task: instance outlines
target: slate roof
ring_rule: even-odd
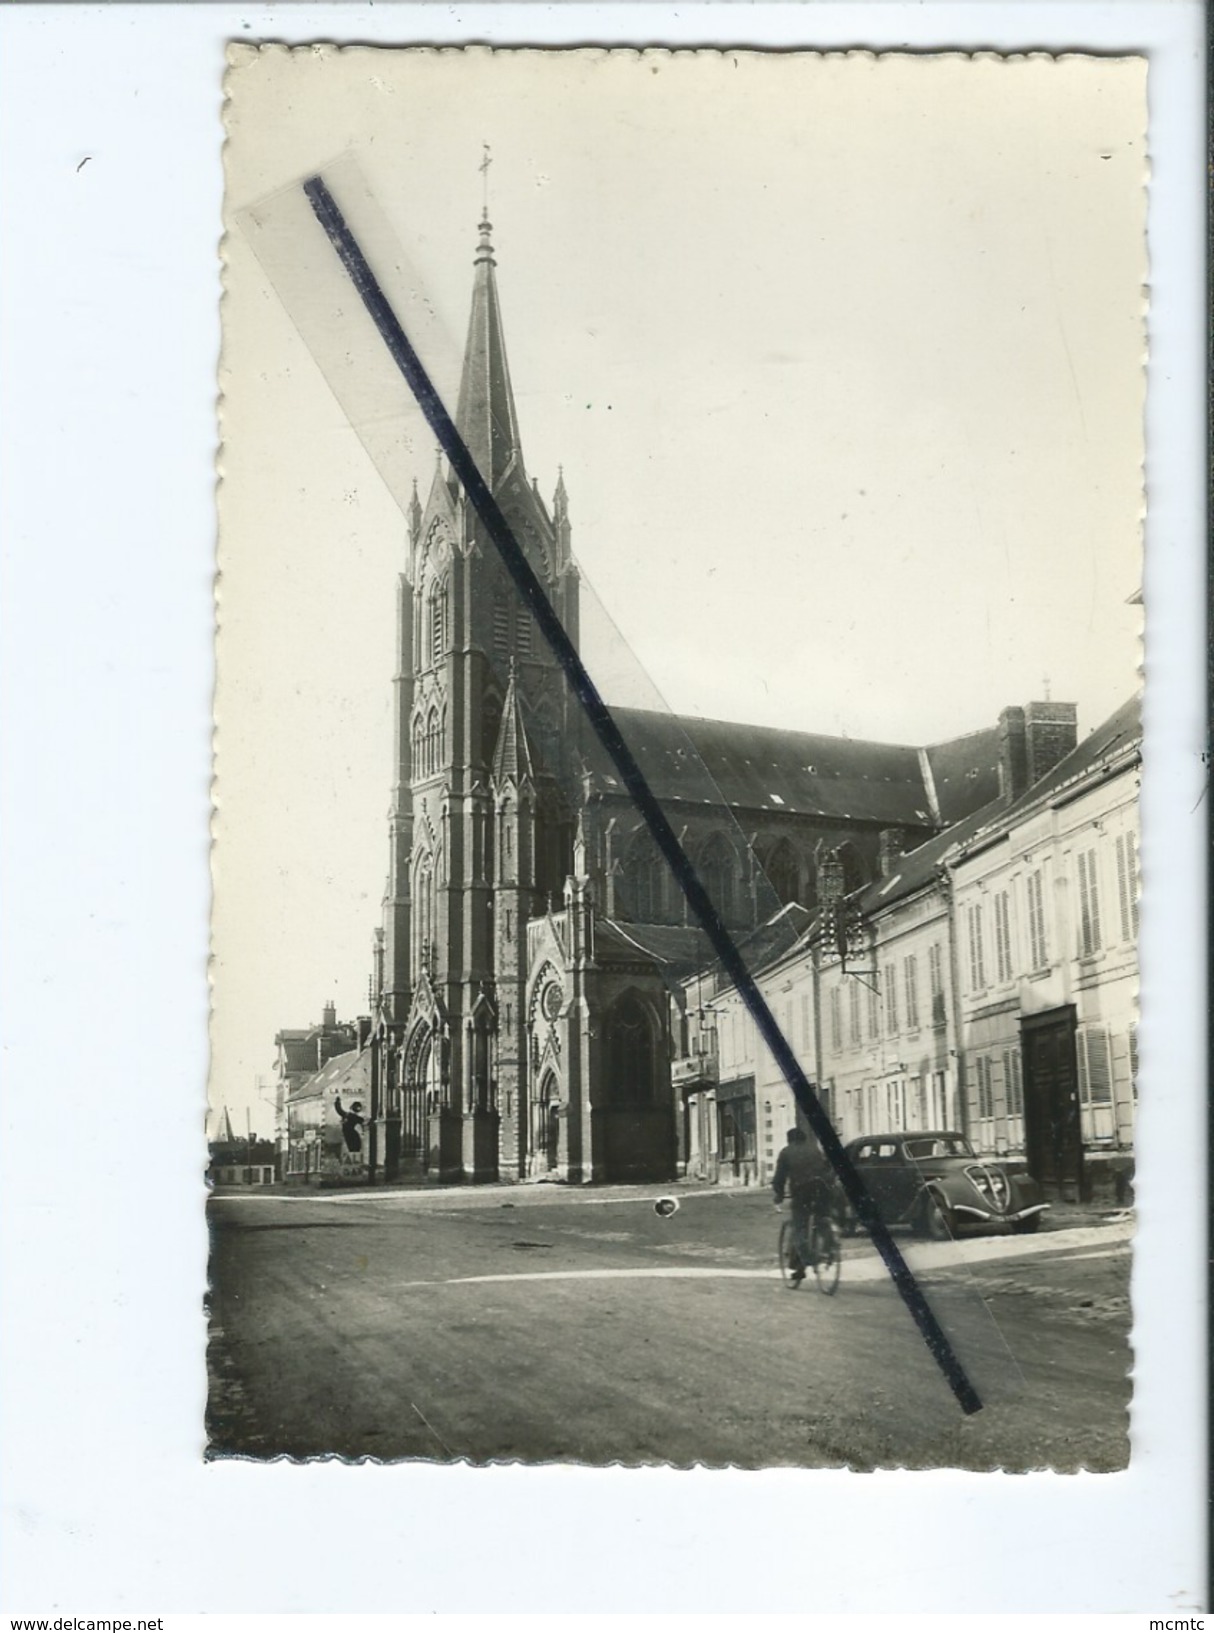
[[[902,857],[889,877],[872,882],[855,899],[864,915],[870,915],[928,884],[946,857],[973,844],[1002,837],[1028,811],[1046,803],[1141,739],[1141,700],[1136,695],[1093,731],[1051,771],[1010,805],[998,797]]]
[[[678,977],[704,965],[711,955],[710,944],[702,931],[694,927],[632,924],[603,918],[596,921],[595,938],[596,958],[619,962],[654,963],[662,967],[664,973]]]
[[[663,975],[680,980],[693,972],[708,968],[715,962],[712,946],[706,934],[697,927],[638,924],[602,919],[596,930],[596,955],[628,959],[642,957],[661,966]],[[813,921],[813,915],[795,902],[780,909],[770,920],[752,931],[731,931],[736,945],[750,968],[758,969],[785,955],[805,933]]]
[[[963,820],[900,857],[888,877],[875,880],[849,900],[857,904],[867,918],[929,884],[935,876],[945,857],[997,818],[1004,808],[998,797]]]
[[[331,1058],[320,1071],[313,1074],[291,1090],[288,1097],[292,1101],[329,1095],[346,1095],[351,1099],[363,1099],[365,1103],[370,1087],[370,1073],[371,1051],[354,1049]]]
[[[894,826],[934,826],[916,747],[881,743],[618,707],[612,713],[658,800],[765,810]],[[593,751],[601,782],[612,792],[626,793],[596,744]]]
[[[1000,792],[998,729],[991,727],[927,747],[923,751],[929,766],[941,823],[951,825],[998,797]]]

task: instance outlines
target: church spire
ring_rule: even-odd
[[[511,657],[508,683],[493,764],[494,781],[499,790],[510,780],[518,787],[525,780],[535,783],[534,770],[518,695],[514,661]]]
[[[487,484],[495,488],[513,459],[521,459],[520,438],[505,348],[502,320],[495,278],[495,264],[490,225],[486,209],[480,223],[471,312],[456,417],[456,426]]]

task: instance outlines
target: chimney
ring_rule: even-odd
[[[1077,745],[1077,706],[1072,703],[1039,701],[1029,703],[1025,711],[1026,722],[1027,770],[1028,786],[1033,786],[1052,771]]]
[[[998,737],[1000,794],[1004,801],[1010,803],[1026,791],[1029,781],[1025,710],[1017,705],[1003,709],[999,718]]]
[[[895,870],[896,864],[904,852],[905,846],[905,833],[900,827],[880,830],[878,860],[880,876],[887,879]]]
[[[322,1016],[322,1026],[328,1029],[336,1026],[336,1011],[334,1002],[330,1001],[324,1005]]]

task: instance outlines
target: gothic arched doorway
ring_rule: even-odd
[[[595,1146],[593,1161],[595,1174],[612,1181],[651,1181],[673,1177],[675,1166],[675,1113],[669,1085],[665,1032],[656,1005],[634,990],[627,990],[608,1009],[603,1017],[604,1079],[593,1122]]]
[[[607,1079],[608,1094],[612,1105],[647,1105],[653,1102],[656,1069],[652,1021],[646,1007],[635,993],[628,992],[609,1011],[606,1024],[608,1074]]]
[[[434,1052],[430,1032],[424,1025],[419,1025],[407,1043],[402,1056],[400,1094],[401,1116],[400,1151],[401,1161],[415,1160],[426,1166],[427,1142],[426,1138],[427,1084]]]
[[[553,1173],[559,1165],[560,1105],[560,1091],[555,1073],[550,1070],[544,1074],[533,1110],[534,1121],[532,1147],[535,1160],[535,1171],[539,1173]]]

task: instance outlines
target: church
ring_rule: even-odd
[[[456,1183],[548,1179],[573,1183],[669,1180],[685,1156],[671,1073],[685,977],[710,961],[706,942],[637,811],[567,689],[564,677],[455,478],[440,461],[423,504],[415,485],[408,517],[407,567],[398,579],[393,778],[388,876],[373,973],[376,1053],[370,1124],[386,1180]],[[995,727],[929,747],[894,745],[620,708],[613,715],[722,917],[744,942],[773,924],[804,931],[827,878],[851,891],[880,874],[881,856],[913,846],[986,804],[999,792],[999,741]],[[571,551],[571,505],[561,473],[548,503],[526,468],[507,357],[490,223],[481,219],[456,425],[573,641],[579,640],[579,576]]]

